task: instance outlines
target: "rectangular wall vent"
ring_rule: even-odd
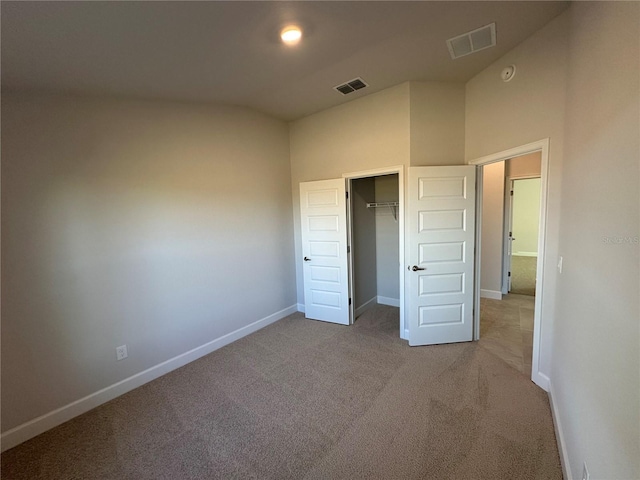
[[[447,40],[447,45],[452,59],[454,59],[471,54],[484,49],[492,47],[496,45],[496,24],[493,23]]]
[[[369,85],[363,81],[360,77],[358,77],[343,84],[333,87],[335,90],[344,95],[346,95],[360,89],[364,88]]]

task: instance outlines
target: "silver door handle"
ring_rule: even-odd
[[[311,261],[311,259],[305,256],[304,259],[304,261]]]
[[[415,265],[410,269],[413,271],[426,270],[426,268],[422,268]]]

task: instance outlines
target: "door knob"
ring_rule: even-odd
[[[305,256],[304,259],[304,261],[308,261],[307,262],[311,260],[311,259]]]
[[[415,271],[424,270],[427,268],[422,268],[415,265],[414,265],[411,270],[415,272]]]

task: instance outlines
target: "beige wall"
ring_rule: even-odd
[[[409,165],[409,83],[405,83],[315,114],[290,123],[292,180],[297,190],[299,182],[324,179],[339,178],[346,172],[361,171],[393,165]]]
[[[300,261],[299,210],[299,182],[341,177],[345,173],[356,172],[397,165],[440,165],[464,163],[465,96],[465,85],[431,82],[408,82],[290,123],[292,188],[293,192],[298,303],[304,304],[302,268]]]
[[[535,152],[530,154],[524,155],[510,159],[506,161],[506,175],[512,178],[527,177],[541,177],[541,152]]]
[[[640,259],[638,237],[640,230],[640,47],[640,4],[636,2],[576,2],[570,9],[570,32],[566,118],[567,130],[563,168],[560,237],[560,253],[563,257],[563,271],[558,280],[556,319],[554,336],[552,384],[573,477],[581,478],[583,461],[587,463],[592,478],[640,479]]]
[[[410,82],[410,162],[412,166],[464,164],[465,126],[465,86],[461,83]]]
[[[339,178],[345,173],[361,171],[397,165],[409,165],[410,150],[409,137],[409,83],[405,83],[304,118],[290,124],[291,176],[292,181],[298,304],[304,304],[303,280],[301,258],[299,192],[299,183],[305,181]]]
[[[546,375],[550,375],[551,346],[555,306],[556,268],[558,253],[558,238],[564,129],[564,113],[566,77],[568,14],[564,13],[467,83],[466,90],[465,155],[466,161],[550,137],[549,182],[545,272],[541,334],[541,353],[540,372]],[[510,64],[517,65],[517,74],[509,83],[503,83],[500,77],[501,69]]]
[[[203,107],[172,103],[107,100],[62,96],[16,94],[2,91],[2,315],[2,426],[3,432],[295,304],[288,128],[284,123],[244,109]],[[115,347],[127,343],[130,357],[116,363]]]
[[[504,203],[505,162],[497,162],[483,167],[483,193],[482,216],[481,257],[481,291],[482,295],[497,295],[502,291],[503,259],[503,237]]]

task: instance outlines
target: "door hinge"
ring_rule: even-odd
[[[347,200],[349,197],[349,192],[347,191],[345,193],[346,195]]]
[[[350,297],[349,299],[349,305],[353,304],[352,303],[352,299]]]
[[[512,237],[512,233],[510,230],[509,235],[510,239]]]
[[[514,191],[512,189],[510,192],[511,197],[512,196],[514,195]]]
[[[350,246],[347,246],[347,253],[350,253]]]
[[[511,275],[511,272],[508,272],[508,277],[512,276]]]

